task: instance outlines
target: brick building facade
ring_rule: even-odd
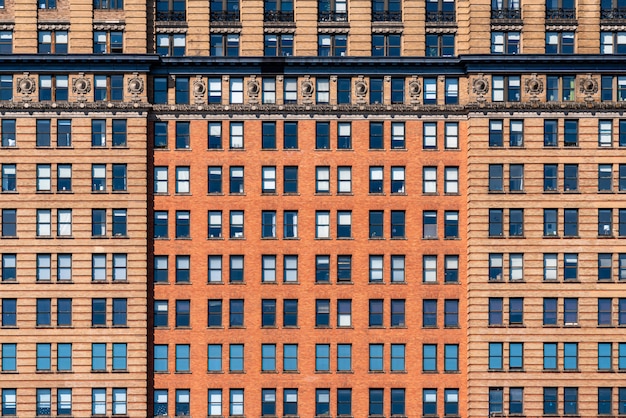
[[[146,3],[117,0],[0,0],[0,166],[2,175],[0,308],[2,312],[0,383],[3,416],[447,416],[605,416],[626,414],[626,387],[617,379],[626,366],[626,342],[619,328],[626,325],[626,246],[626,211],[621,194],[626,190],[626,138],[624,61],[626,10],[620,2],[597,2],[362,0],[162,0]]]

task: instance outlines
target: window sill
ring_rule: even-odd
[[[425,236],[421,239],[424,240],[438,240],[439,238],[435,236]]]
[[[278,374],[278,371],[274,370],[263,370],[262,369],[261,374]]]
[[[210,196],[224,196],[224,193],[220,192],[209,192],[205,195]]]
[[[207,371],[207,374],[224,374],[224,371],[220,370],[221,371]]]
[[[384,374],[386,373],[382,370],[369,370],[368,373],[373,374]]]
[[[385,237],[383,236],[370,236],[369,239],[370,240],[380,241],[385,240]]]
[[[339,370],[335,373],[340,374],[354,374],[354,371],[350,370],[345,370],[345,371],[343,370],[339,371]]]
[[[298,237],[283,237],[284,240],[300,240],[300,238]]]
[[[368,194],[368,196],[384,196],[387,195],[383,192],[371,192],[371,190]]]
[[[339,280],[335,283],[338,285],[354,285],[354,282],[345,280]]]
[[[169,240],[169,237],[153,237],[153,240],[158,241],[165,241]]]
[[[611,234],[612,235],[599,235],[598,234],[597,239],[614,239],[615,237],[615,236]]]
[[[275,191],[262,191],[261,196],[278,196],[277,192]]]
[[[278,238],[276,237],[261,237],[261,240],[278,240]]]
[[[168,281],[159,281],[157,282],[153,282],[154,285],[168,285],[171,283]],[[105,281],[101,281],[103,282],[98,282],[101,283],[108,283]]]
[[[302,195],[298,192],[283,192],[282,196],[299,196]]]
[[[225,329],[224,326],[207,326],[206,329],[221,329],[221,330]]]
[[[221,236],[217,236],[219,237],[207,237],[207,240],[224,240],[225,238]]]
[[[321,371],[317,370],[313,373],[318,374],[329,374],[332,372],[328,371]]]

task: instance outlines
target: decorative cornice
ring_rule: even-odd
[[[322,27],[318,27],[318,33],[323,34],[345,34],[349,33],[350,28],[348,24],[347,26],[341,25],[343,26]]]
[[[225,26],[223,27],[211,27],[210,30],[211,33],[220,34],[237,34],[241,33],[242,29],[241,26]]]
[[[457,27],[455,26],[439,26],[435,27],[426,27],[426,33],[431,34],[453,34],[457,33]]]
[[[176,34],[187,33],[188,28],[184,26],[161,26],[156,28],[156,33],[161,34]]]
[[[294,34],[295,32],[295,27],[273,26],[267,27],[269,26],[265,26],[264,29],[264,33],[269,34]]]
[[[125,29],[125,25],[126,26],[124,21],[108,21],[102,22],[98,21],[94,21],[93,24],[93,30],[116,30],[120,31]]]
[[[39,22],[37,28],[38,26],[38,30],[69,30],[70,28],[70,23],[68,22]]]

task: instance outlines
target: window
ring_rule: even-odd
[[[208,327],[222,327],[222,301],[215,299],[210,299],[208,302]]]
[[[284,389],[283,394],[283,416],[289,416],[298,414],[298,408],[297,410],[298,402],[298,389]]]
[[[503,120],[489,120],[489,147],[503,147]]]
[[[337,211],[337,238],[352,238],[352,215],[351,211]]]
[[[459,325],[458,315],[459,315],[459,300],[446,299],[444,302],[444,326],[450,328],[458,327]]]
[[[0,345],[2,366],[1,370],[4,372],[12,372],[17,371],[17,344],[13,343],[4,343]]]
[[[262,211],[262,231],[261,238],[276,238],[276,211]]]
[[[444,283],[458,283],[459,279],[458,271],[459,267],[459,260],[458,255],[444,255]]]
[[[438,235],[437,234],[437,211],[423,211],[423,239],[437,239]]]
[[[489,414],[500,414],[504,412],[503,405],[503,388],[499,387],[489,387],[489,397],[488,395],[489,402]]]
[[[459,80],[456,78],[445,78],[445,104],[449,105],[450,104],[458,104],[459,84]],[[449,36],[451,35],[440,35],[443,37]]]
[[[57,371],[71,371],[72,367],[72,344],[64,343],[58,343],[57,346]]]
[[[509,236],[513,237],[520,236],[524,236],[524,209],[509,209]]]
[[[16,261],[16,254],[2,254],[1,259],[2,257],[2,281],[15,281],[17,272]]]
[[[7,101],[12,100],[13,94],[13,79],[12,75],[2,75],[0,78],[0,100]]]
[[[330,193],[330,168],[326,166],[317,166],[316,169],[316,193]]]
[[[50,164],[37,164],[36,168],[37,170],[37,184],[36,188],[38,192],[43,191],[51,191],[51,168]]]
[[[598,414],[611,415],[612,411],[612,388],[598,388]]]
[[[283,371],[287,372],[290,371],[296,372],[298,369],[298,344],[283,344]]]
[[[564,280],[568,280],[573,281],[578,279],[578,254],[566,253],[564,256],[564,266],[563,270]]]
[[[230,271],[229,269],[230,281],[232,283],[244,283],[244,255],[231,255],[230,258]]]
[[[422,358],[422,367],[424,372],[437,372],[437,344],[424,344],[422,347],[423,351]]]
[[[64,326],[72,326],[72,299],[57,299],[57,326],[63,327]]]
[[[37,281],[51,281],[51,254],[37,254],[36,258],[37,270],[36,275]]]
[[[455,344],[446,344],[444,347],[444,372],[459,372],[458,354],[458,350],[459,346]]]
[[[437,149],[437,126],[436,122],[424,122],[423,127],[423,149]]]
[[[94,31],[93,36],[93,53],[96,54],[119,53],[123,52],[123,31]]]
[[[489,311],[488,322],[490,326],[501,326],[504,324],[503,319],[503,299],[499,298],[489,297],[489,305],[488,307]]]
[[[444,211],[444,238],[449,239],[454,239],[459,237],[459,211]],[[393,237],[393,222],[392,223],[392,239]],[[392,211],[392,217],[394,212]],[[391,220],[393,221],[393,216]],[[404,212],[401,213],[404,214]]]
[[[269,34],[265,35],[264,42],[264,56],[288,56],[293,55],[293,50],[294,38],[293,34]]]
[[[351,104],[351,79],[347,77],[341,77],[337,79],[337,104]],[[344,145],[349,145],[350,137],[350,123],[338,123],[338,149],[348,149],[352,146],[341,146]],[[345,125],[349,126],[347,132],[342,132],[342,126],[347,126]],[[345,141],[347,136],[347,142]]]
[[[347,52],[347,34],[320,34],[318,37],[318,56],[332,57],[345,56]],[[348,18],[344,17],[339,21],[344,21]],[[347,16],[345,11],[342,15]],[[329,19],[333,21],[338,19]]]
[[[72,254],[57,254],[57,281],[72,281]]]
[[[168,372],[168,346],[165,344],[154,345],[154,361],[153,359],[154,365],[154,370],[156,373],[163,372]]]
[[[244,238],[244,211],[230,211],[230,238]]]
[[[316,354],[315,367],[316,372],[324,371],[328,372],[330,369],[330,344],[316,344],[315,349]]]
[[[16,393],[16,389],[2,388],[2,416],[11,416],[16,415],[17,408]]]
[[[283,327],[298,327],[298,299],[283,299]]]
[[[549,101],[573,101],[575,97],[575,77],[571,76],[548,76],[546,85],[547,99]]]
[[[272,283],[276,281],[276,255],[262,255],[262,282],[268,282]]]
[[[2,209],[2,237],[17,237],[17,222],[16,209]],[[50,235],[50,210],[37,210],[37,236],[41,236],[40,232],[49,232],[45,235]],[[45,214],[47,214],[47,224],[45,223],[46,219]],[[46,229],[46,225],[49,227]]]
[[[168,391],[165,389],[154,389],[154,403],[153,407],[154,411],[154,415],[157,416],[167,415],[168,407]]]
[[[547,54],[573,54],[575,51],[575,33],[573,32],[561,31],[563,32],[550,31],[546,31],[545,52]]]
[[[384,238],[384,234],[383,230],[384,226],[384,219],[383,221],[384,211],[369,211],[369,238]]]
[[[209,238],[222,238],[222,211],[208,211],[208,234]]]
[[[524,176],[524,164],[510,164],[509,167],[510,174],[509,185],[509,191],[513,192],[520,191],[524,191],[524,182],[523,184]]]
[[[337,123],[338,130],[337,137],[337,149],[352,149],[351,128],[351,123]]]
[[[501,370],[503,367],[503,343],[489,343],[489,370]]]
[[[422,271],[423,269],[422,276],[423,276],[422,281],[425,283],[437,283],[437,255],[424,255],[422,258],[423,266]]]
[[[112,275],[114,281],[125,281],[127,278],[127,254],[113,254],[113,268]]]
[[[0,54],[11,54],[13,51],[13,31],[4,30],[0,32]]]
[[[112,301],[112,326],[127,326],[127,299],[123,298],[114,298]]]
[[[175,260],[176,264],[175,269],[176,267],[175,275],[176,279],[176,283],[188,283],[190,279],[190,257],[187,255],[177,255]]]
[[[423,328],[437,328],[437,299],[423,299]]]
[[[239,194],[244,193],[244,167],[240,166],[230,166],[230,171],[229,192],[232,194]],[[275,171],[274,173],[274,184],[275,182]],[[265,179],[264,184],[265,186]],[[275,184],[274,189],[275,191]]]
[[[372,49],[371,56],[388,56],[399,57],[401,54],[401,34],[372,34]]]
[[[503,209],[489,209],[489,237],[499,237],[503,236]]]
[[[433,415],[437,415],[437,389],[423,389],[422,400],[423,408],[422,413],[424,416]]]
[[[190,99],[189,78],[185,77],[178,77],[174,80],[175,88],[175,104],[189,104]],[[185,140],[183,129],[190,124],[187,122],[176,122],[177,128],[177,139],[176,148],[188,148],[188,141]],[[179,131],[179,126],[181,135],[178,135]]]
[[[176,389],[175,396],[175,416],[188,416],[190,409],[190,393],[189,389]]]
[[[550,325],[557,325],[557,298],[543,298],[543,326]]]
[[[123,343],[112,343],[112,357],[113,355],[112,370],[115,371],[123,371],[127,370],[127,344]]]
[[[612,281],[612,253],[598,253],[598,281]]]
[[[168,282],[168,256],[156,255],[153,257],[154,263],[154,283],[164,283]]]
[[[51,147],[51,121],[48,119],[36,119],[36,147]]]
[[[283,170],[283,193],[288,194],[294,194],[298,193],[298,166],[285,166]]]
[[[391,327],[405,327],[405,299],[392,299],[391,302],[391,324],[390,322]]]
[[[239,56],[239,49],[240,39],[239,34],[212,34],[210,38],[210,55],[218,57],[235,57]]]
[[[402,122],[395,122],[391,124],[391,149],[405,149],[406,145],[405,138],[405,124]],[[381,124],[380,129],[380,133],[382,136],[382,122]],[[382,142],[380,148],[382,150]]]
[[[613,213],[612,209],[598,209],[598,236],[612,236],[612,223]]]
[[[185,327],[189,327],[190,325],[189,319],[190,307],[190,301],[186,300],[176,300],[176,328]]]
[[[383,415],[384,393],[384,389],[369,389],[369,416],[377,415],[378,416]]]
[[[351,327],[352,325],[351,317],[352,305],[352,301],[348,299],[337,299],[337,327]]]
[[[391,238],[393,239],[406,238],[406,224],[405,226],[406,218],[406,213],[402,210],[391,210]],[[446,220],[451,224],[445,224],[448,228],[447,232],[454,232],[454,219],[448,219],[446,216]]]
[[[157,34],[156,39],[156,53],[162,56],[167,56],[180,57],[185,55],[186,41],[186,34],[165,34]]]
[[[51,326],[51,299],[37,299],[36,304],[36,326]]]
[[[598,370],[602,370],[607,371],[612,369],[612,343],[598,343],[598,351],[597,355],[598,359]]]
[[[509,369],[514,370],[523,370],[523,343],[509,343]]]
[[[231,299],[230,304],[229,327],[244,327],[244,300],[240,299]]]
[[[422,170],[423,172],[423,193],[427,194],[436,194],[437,190],[437,167],[424,166]]]
[[[283,276],[283,281],[286,283],[298,283],[298,255],[284,255],[283,260],[283,267],[284,271]]]
[[[544,254],[544,280],[557,280],[557,254]]]
[[[613,171],[612,164],[599,164],[598,167],[598,192],[611,192],[612,190],[613,177],[612,172]]]
[[[391,77],[391,104],[400,104],[404,103],[404,87],[405,81],[403,78]]]
[[[444,193],[449,194],[459,194],[459,171],[458,167],[445,167],[444,172]],[[392,176],[393,174],[393,166],[392,168]]]
[[[16,147],[16,123],[15,119],[4,119],[0,122],[2,133],[2,147]],[[0,31],[0,52],[2,48],[2,31]]]
[[[499,31],[491,31],[491,54],[518,54],[520,51],[519,45],[520,43],[520,32],[516,31],[509,31],[505,32]]]
[[[276,299],[262,299],[262,320],[261,325],[264,327],[276,327]]]
[[[262,363],[261,370],[265,372],[270,372],[268,371],[274,372],[276,369],[276,344],[262,344],[261,351],[262,359]]]
[[[402,255],[391,255],[391,282],[394,283],[405,282],[405,257]]]
[[[175,372],[190,372],[190,345],[186,344],[177,344],[175,347]]]
[[[16,164],[2,164],[2,192],[12,192],[16,191]]]
[[[383,327],[383,299],[369,299],[369,327]]]
[[[316,299],[316,327],[330,327],[330,300],[326,299]]]
[[[455,55],[455,38],[454,34],[426,34],[426,56],[431,57],[451,57]]]
[[[578,325],[578,299],[574,298],[564,298],[564,325]]]
[[[123,236],[127,236],[127,209],[113,209],[112,218],[112,232],[113,236],[118,237]],[[179,224],[179,216],[182,217],[177,211],[177,233],[180,232],[178,222]]]
[[[36,371],[51,371],[51,344],[47,343],[36,343]]]
[[[13,327],[17,325],[17,299],[5,299],[0,300],[2,301],[2,327]]]
[[[330,411],[330,389],[316,389],[316,393],[315,397],[316,401],[315,406],[315,416],[324,415],[329,415]]]
[[[369,255],[369,279],[370,283],[382,283],[383,279],[383,255]]]
[[[403,372],[406,370],[405,365],[405,344],[391,344],[391,353],[390,370],[393,372]]]
[[[316,258],[316,283],[328,283],[330,278],[330,257],[326,255],[317,255]]]
[[[155,327],[168,327],[168,300],[154,300],[154,318],[153,322]]]
[[[106,299],[102,298],[93,298],[92,301],[92,327],[102,326],[106,326]]]
[[[369,344],[369,372],[383,372],[383,360],[384,344]]]
[[[578,414],[578,388],[572,387],[564,387],[564,405],[563,410],[564,414],[569,415],[573,415]]]
[[[351,364],[352,352],[352,348],[351,344],[337,344],[337,372],[348,372],[352,370]]]
[[[543,235],[548,237],[553,236],[558,236],[557,221],[558,213],[558,209],[544,209],[543,212],[544,226],[543,231]]]
[[[330,238],[330,211],[316,211],[316,238]]]
[[[349,255],[337,255],[337,282],[351,282],[352,278],[352,257]]]
[[[495,102],[500,102],[504,101],[511,102],[516,102],[520,101],[521,91],[521,81],[519,76],[492,76],[492,81],[493,85],[492,90],[492,100]]]
[[[558,411],[557,394],[557,387],[543,387],[543,412],[545,416],[547,414],[552,415],[556,415]]]
[[[72,145],[71,138],[71,120],[59,119],[57,121],[57,147],[69,147]],[[59,95],[59,89],[57,85],[57,98]],[[59,77],[57,77],[57,84],[60,82]]]
[[[523,298],[509,298],[509,325],[523,325]]]

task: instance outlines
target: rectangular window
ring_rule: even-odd
[[[422,277],[422,281],[425,283],[437,283],[437,255],[424,255],[422,258],[423,265],[422,268],[423,272]]]
[[[214,299],[208,299],[208,327],[222,327],[222,300]]]
[[[316,356],[315,361],[315,371],[330,371],[330,344],[316,344],[315,349]]]
[[[316,327],[330,327],[330,300],[326,299],[316,299]]]
[[[437,344],[425,344],[421,347],[423,348],[422,361],[422,367],[424,372],[437,372]]]
[[[437,328],[437,299],[423,299],[423,328]]]
[[[298,283],[298,255],[284,255],[283,260],[283,270],[284,268],[283,277],[283,281],[286,283]]]
[[[427,150],[430,149],[432,150],[437,149],[437,122],[423,122],[423,149]]]
[[[222,255],[208,255],[208,283],[220,283],[223,281],[222,276]]]
[[[17,343],[4,343],[0,345],[2,366],[1,369],[4,372],[12,372],[17,371]]]
[[[230,304],[229,327],[244,327],[244,300],[240,299],[231,299]]]

